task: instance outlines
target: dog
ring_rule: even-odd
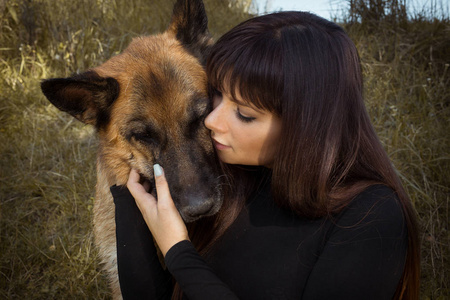
[[[45,80],[41,83],[41,89],[50,102],[59,109],[70,114],[82,122],[95,126],[99,140],[97,160],[97,179],[93,223],[96,243],[103,266],[108,275],[114,299],[121,299],[120,287],[118,282],[115,228],[115,208],[109,188],[114,185],[125,185],[131,168],[137,169],[142,177],[154,184],[152,167],[156,162],[163,166],[174,202],[185,222],[191,222],[203,216],[212,215],[218,211],[222,202],[219,179],[219,170],[209,132],[204,125],[204,119],[211,109],[204,66],[208,52],[213,42],[207,27],[208,21],[202,0],[178,0],[174,6],[172,18],[168,28],[164,33],[135,38],[123,52],[99,66],[68,78],[56,78]]]

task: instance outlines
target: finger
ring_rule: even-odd
[[[129,177],[127,182],[127,186],[130,191],[135,198],[135,193],[142,193],[143,190],[145,193],[145,190],[139,181],[140,181],[140,176],[136,169],[131,169],[130,172]]]
[[[140,179],[140,176],[136,169],[132,168],[130,171],[129,176],[127,183],[127,186],[130,182],[131,184],[138,183]]]
[[[165,175],[165,174],[162,168],[158,163],[153,166],[154,170],[155,182],[157,195],[158,203],[163,204],[173,204],[173,202]]]
[[[156,201],[156,200],[151,194],[147,193],[147,192],[144,186],[140,184],[139,179],[140,181],[140,176],[136,169],[132,169],[130,172],[128,181],[127,182],[127,186],[130,192],[135,199],[137,204],[141,209],[144,203],[148,202],[152,203]]]
[[[127,186],[128,188],[141,193],[146,193],[145,187],[140,183],[140,175],[137,171],[136,169],[131,169],[127,183]]]

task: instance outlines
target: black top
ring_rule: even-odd
[[[392,299],[403,271],[407,246],[407,229],[398,199],[390,188],[380,185],[370,187],[355,198],[345,210],[333,217],[312,220],[297,216],[276,206],[271,199],[269,190],[262,191],[253,196],[236,220],[205,258],[201,257],[189,241],[183,241],[173,246],[166,254],[165,261],[169,272],[163,270],[158,260],[151,236],[140,213],[127,189],[116,187],[111,188],[116,205],[116,224],[119,276],[120,284],[124,299],[169,299],[172,291],[172,276],[179,283],[187,299],[386,299]]]

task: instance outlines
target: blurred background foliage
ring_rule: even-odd
[[[173,1],[159,0],[0,0],[0,279],[0,299],[110,299],[107,284],[98,264],[92,237],[91,223],[95,178],[96,139],[94,130],[52,107],[40,92],[39,83],[44,78],[66,76],[98,65],[124,49],[133,37],[163,31],[169,23]],[[338,13],[335,20],[347,30],[360,52],[365,79],[366,101],[376,129],[401,177],[418,212],[421,227],[422,255],[421,299],[450,299],[449,275],[450,271],[449,196],[450,183],[449,146],[450,93],[449,89],[450,29],[448,16],[432,7],[410,14],[406,0],[347,0],[347,10]],[[252,0],[205,0],[211,34],[216,38],[241,21],[251,17],[257,10]]]

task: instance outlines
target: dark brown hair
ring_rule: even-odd
[[[363,100],[363,86],[360,62],[356,47],[341,27],[315,15],[303,12],[281,12],[250,19],[240,24],[220,38],[213,48],[207,62],[207,72],[211,90],[224,90],[224,83],[231,94],[238,90],[243,99],[255,106],[269,111],[280,117],[282,124],[282,136],[271,174],[255,179],[256,168],[239,166],[223,165],[230,181],[224,187],[226,197],[222,209],[215,217],[203,220],[192,226],[192,241],[203,255],[232,222],[244,205],[246,198],[260,181],[271,177],[273,199],[280,206],[291,210],[299,215],[311,218],[323,217],[339,212],[361,191],[373,184],[385,184],[395,191],[401,203],[408,230],[408,247],[405,269],[394,299],[418,299],[419,283],[419,245],[416,218],[411,202],[403,188],[399,179],[373,128]],[[209,222],[211,226],[203,226]]]

